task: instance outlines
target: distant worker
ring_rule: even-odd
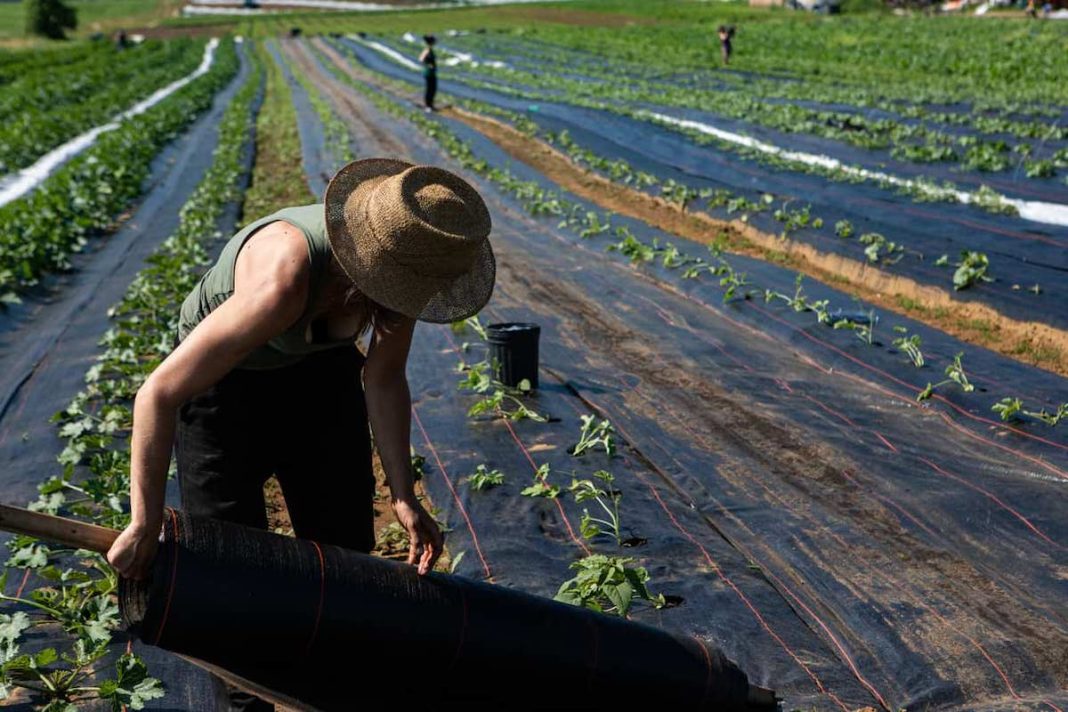
[[[732,45],[731,41],[735,30],[733,26],[720,25],[718,29],[718,35],[721,45],[722,62],[724,66],[729,65],[730,58],[732,51]]]
[[[130,44],[128,36],[124,29],[119,29],[116,36],[115,41],[117,49],[122,50],[127,48]]]
[[[1027,15],[1033,19],[1037,19],[1037,11],[1035,5],[1035,0],[1027,0],[1026,11]]]
[[[424,66],[423,73],[425,80],[425,89],[424,102],[426,111],[435,111],[434,100],[437,91],[436,58],[433,47],[436,42],[436,38],[431,33],[423,36],[426,46],[418,59]]]

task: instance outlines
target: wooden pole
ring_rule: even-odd
[[[78,521],[32,511],[18,507],[0,504],[0,530],[31,536],[48,541],[106,554],[119,534],[118,531]]]

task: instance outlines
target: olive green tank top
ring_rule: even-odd
[[[332,340],[314,340],[312,323],[319,294],[326,281],[332,256],[325,224],[325,211],[322,203],[304,206],[287,208],[253,222],[234,235],[223,248],[217,261],[204,275],[196,287],[185,299],[180,310],[178,340],[184,340],[197,324],[233,294],[236,262],[239,252],[247,240],[259,229],[273,222],[286,221],[301,230],[306,238],[311,269],[307,306],[304,313],[291,327],[255,351],[239,364],[238,368],[259,370],[277,368],[293,364],[308,354],[323,350],[353,344],[353,339]]]

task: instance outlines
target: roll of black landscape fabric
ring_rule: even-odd
[[[262,687],[320,710],[349,710],[381,701],[431,709],[629,709],[647,701],[664,709],[723,710],[775,709],[771,694],[749,686],[745,674],[719,652],[695,638],[678,637],[655,628],[468,579],[436,574],[420,578],[412,567],[338,548],[169,511],[164,536],[150,582],[123,581],[120,604],[127,624],[145,642],[216,665]]]

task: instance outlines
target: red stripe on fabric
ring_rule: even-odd
[[[930,536],[937,539],[941,537],[902,506],[895,502],[890,498],[880,494],[866,487],[856,479],[852,475],[849,471],[843,470],[839,471],[856,486],[877,499],[884,504],[888,505],[901,514]]]
[[[689,531],[684,528],[667,506],[654,486],[635,473],[636,478],[646,485],[674,525],[699,549],[706,560],[720,577],[739,597],[750,610],[765,629],[802,668],[816,683],[819,690],[832,698],[845,710],[844,704],[832,693],[826,690],[819,679],[769,626],[753,605],[713,560],[708,552]],[[832,640],[844,656],[858,681],[872,691],[877,699],[888,709],[882,697],[859,672],[832,634]],[[713,499],[719,508],[748,530],[746,525],[735,517],[717,500]],[[617,422],[614,427],[629,441],[635,442]],[[735,543],[731,543],[750,559],[759,562]],[[828,629],[816,615],[809,610],[810,615],[826,630]],[[770,574],[769,568],[761,564],[761,568]],[[690,427],[680,421],[684,430]]]
[[[994,669],[1004,682],[1009,693],[1016,699],[1021,699],[1015,690],[1005,672],[993,659],[981,644],[958,627],[953,625],[946,619],[932,606],[915,594],[907,593],[908,597],[916,604],[930,613],[947,628],[969,641]],[[820,526],[845,549],[852,548],[840,535],[824,526]],[[894,586],[894,581],[881,572],[878,568],[872,569],[885,581]],[[785,501],[780,499],[785,507],[789,508]]]
[[[412,408],[413,417],[423,437],[425,442],[442,474],[444,480],[453,497],[471,535],[474,548],[484,570],[487,579],[492,581],[492,573],[489,565],[483,553],[471,520],[454,486],[440,457],[419,417],[414,402]]]
[[[897,453],[899,452],[898,448],[894,446],[891,442],[880,433],[876,431],[872,430],[871,432],[885,445],[889,448],[892,452]]]
[[[711,689],[713,677],[713,669],[711,657],[703,641],[695,634],[691,634],[701,651],[705,660],[707,673],[704,691],[697,709],[706,709],[706,705],[709,693]]]
[[[1061,544],[1053,540],[1040,530],[1028,519],[1015,509],[1005,503],[995,495],[987,490],[945,470],[926,458],[919,455],[918,459],[928,465],[938,473],[957,481],[969,488],[981,493],[1020,521],[1035,534],[1052,545],[1062,549]]]
[[[314,623],[311,634],[305,648],[305,654],[310,653],[317,636],[321,620],[325,598],[325,588],[326,584],[325,569],[325,558],[322,549],[318,542],[314,541],[310,541],[317,553],[320,566],[320,586],[318,604]]]
[[[857,427],[857,424],[853,421],[825,404],[821,401],[807,394],[802,393],[802,397],[816,404],[819,408],[841,420],[852,427]]]
[[[15,593],[15,598],[21,598],[26,585],[28,581],[31,570],[28,568],[24,570],[24,573],[20,583]]]
[[[739,598],[765,630],[800,667],[812,680],[821,693],[826,694],[834,700],[843,711],[849,712],[849,708],[836,696],[827,690],[820,679],[809,667],[770,626],[748,598],[722,570],[718,563],[713,559],[705,547],[686,529],[681,524],[667,506],[654,486],[644,482],[676,528],[699,549],[703,557],[712,569],[721,579]]]
[[[749,306],[775,321],[786,326],[807,339],[828,348],[844,358],[897,384],[911,390],[915,388],[912,384],[902,380],[885,371],[865,362],[828,342],[814,336],[803,329],[795,326],[750,301]],[[1024,437],[1035,440],[1044,444],[1064,450],[1068,450],[1068,445],[1063,445],[987,418],[975,415],[942,396],[936,393],[931,398],[941,401],[965,417],[987,424],[1004,428]]]
[[[975,433],[955,422],[944,413],[937,414],[949,425],[967,436],[998,448],[1029,461],[1045,469],[1062,478],[1068,479],[1068,473],[1045,461],[1037,457],[1026,454]]]
[[[583,549],[587,556],[592,553],[584,541],[576,535],[562,504],[558,498],[551,498],[557,508],[560,515],[570,537],[579,547]],[[513,439],[517,444],[536,473],[538,469],[538,467],[529,451],[519,437],[508,418],[502,418]]]
[[[165,626],[167,622],[176,585],[177,566],[178,556],[178,544],[180,540],[180,533],[178,519],[175,510],[168,507],[167,510],[171,517],[173,528],[173,536],[172,547],[173,551],[172,564],[172,568],[168,591],[164,609],[156,636],[153,645],[158,646],[162,638]]]

